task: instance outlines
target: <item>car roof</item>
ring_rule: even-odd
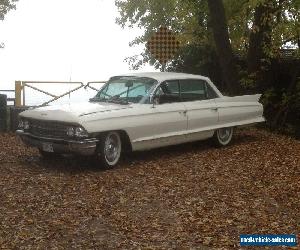
[[[130,76],[143,77],[152,78],[160,82],[167,80],[180,79],[195,79],[208,80],[210,79],[204,76],[191,74],[184,73],[168,72],[142,72],[140,73],[130,73],[118,75],[119,76]]]

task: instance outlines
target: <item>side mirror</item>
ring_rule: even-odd
[[[154,95],[153,97],[152,95],[151,102],[153,104],[152,108],[154,108],[156,104],[157,105],[158,105],[160,101],[160,96],[158,95]]]
[[[160,102],[160,96],[159,95],[155,95],[153,98],[153,104],[158,105]]]

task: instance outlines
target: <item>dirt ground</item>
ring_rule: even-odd
[[[37,150],[25,148],[13,134],[0,134],[0,248],[5,249],[194,249],[239,249],[239,234],[298,234],[300,230],[300,142],[287,137],[256,129],[237,130],[232,145],[224,148],[216,148],[206,141],[131,154],[125,157],[119,167],[106,172],[89,159],[74,157],[64,157],[47,161],[40,158]]]

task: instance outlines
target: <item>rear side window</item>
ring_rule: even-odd
[[[218,97],[218,96],[212,87],[206,82],[207,96],[208,99],[213,99]]]
[[[218,98],[218,96],[214,90],[207,82],[203,80],[193,79],[188,79],[184,80],[180,80],[180,93],[181,101],[186,102],[191,101],[195,101]]]
[[[180,87],[181,99],[183,102],[192,101],[203,100],[207,99],[206,88],[206,82],[202,80],[193,80],[187,79],[189,80],[181,80],[180,83]]]

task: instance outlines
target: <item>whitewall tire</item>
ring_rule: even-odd
[[[117,132],[113,131],[105,134],[100,138],[100,141],[97,148],[96,155],[97,159],[99,160],[103,167],[108,168],[112,168],[116,166],[119,162],[121,156],[122,148],[122,144],[120,134]]]
[[[216,145],[217,146],[225,146],[229,144],[230,144],[231,141],[233,136],[233,127],[229,127],[225,128],[221,128],[216,130],[213,138]]]

